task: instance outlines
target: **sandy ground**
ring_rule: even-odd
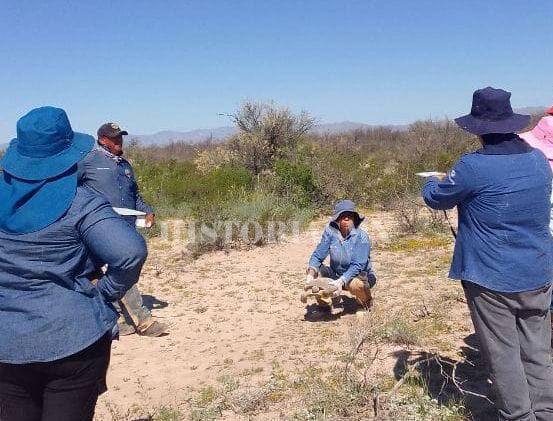
[[[217,384],[224,375],[235,376],[253,385],[268,378],[275,365],[287,373],[297,372],[309,365],[336,363],[340,352],[347,348],[347,327],[359,317],[352,313],[333,320],[306,320],[306,308],[299,299],[307,261],[320,236],[325,220],[319,220],[296,241],[279,243],[243,251],[237,250],[213,252],[192,261],[185,256],[182,244],[170,244],[155,240],[150,242],[150,254],[139,285],[145,301],[157,319],[170,324],[169,335],[158,338],[127,336],[114,343],[108,378],[109,391],[99,398],[96,420],[110,420],[127,414],[125,419],[139,419],[127,415],[135,408],[155,408],[166,406],[182,408],[185,414],[187,403],[206,385]],[[430,251],[391,252],[380,246],[389,242],[394,228],[393,218],[386,214],[372,214],[363,225],[375,245],[372,258],[379,281],[374,290],[376,308],[391,312],[399,312],[414,320],[431,304],[439,302],[447,309],[447,323],[455,324],[442,338],[448,345],[443,348],[454,358],[472,329],[459,284],[446,280],[446,271],[451,249],[450,245]],[[387,359],[382,362],[382,369],[392,375],[402,348],[388,349]],[[277,419],[278,415],[266,414],[265,418]]]

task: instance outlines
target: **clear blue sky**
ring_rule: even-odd
[[[165,129],[184,130],[230,125],[228,119],[215,114],[234,111],[242,99],[271,100],[297,111],[304,109],[323,122],[350,121],[391,124],[426,118],[454,117],[468,111],[473,90],[488,85],[512,90],[514,107],[553,104],[553,1],[547,0],[362,0],[223,0],[168,1],[120,0],[116,1],[2,0],[0,16],[0,144],[8,141],[15,133],[16,119],[33,107],[50,104],[66,108],[75,130],[93,133],[101,122],[116,120],[133,134],[146,134]]]

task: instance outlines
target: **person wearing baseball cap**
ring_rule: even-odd
[[[127,130],[122,130],[117,123],[109,122],[101,125],[97,131],[97,135],[98,143],[111,153],[117,156],[121,156],[123,153],[123,136],[128,134]]]
[[[424,185],[422,193],[425,202],[432,209],[443,210],[458,207],[459,227],[450,270],[449,277],[461,281],[474,328],[480,344],[479,348],[488,364],[495,394],[495,403],[501,420],[553,420],[553,367],[550,354],[550,310],[553,275],[553,249],[549,226],[552,173],[547,159],[541,151],[532,148],[516,134],[524,129],[530,122],[530,116],[513,113],[510,101],[511,93],[504,90],[487,87],[474,92],[470,114],[454,119],[460,128],[479,137],[482,147],[474,152],[463,155],[444,179],[432,177]]]
[[[123,156],[123,136],[128,135],[127,131],[122,129],[116,122],[109,122],[101,125],[97,131],[97,145],[79,164],[79,182],[91,188],[106,198],[113,207],[140,211],[146,213],[146,226],[150,226],[155,223],[155,217],[153,209],[145,203],[139,191],[131,164]],[[134,285],[116,305],[123,317],[119,320],[119,334],[123,336],[135,333],[145,336],[160,336],[166,333],[166,327],[163,323],[153,320],[151,312],[144,304],[137,285]],[[135,226],[136,216],[122,216],[130,225]]]

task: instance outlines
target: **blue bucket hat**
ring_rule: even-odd
[[[355,224],[357,226],[366,218],[359,214],[355,209],[355,205],[353,201],[349,200],[341,200],[336,203],[334,211],[334,214],[332,218],[332,222],[337,222],[341,214],[345,212],[350,212],[355,214],[357,220]]]
[[[528,115],[517,114],[513,112],[510,102],[511,93],[501,89],[496,89],[491,87],[487,87],[482,89],[476,90],[473,94],[471,113],[467,115],[460,117],[455,120],[459,127],[475,135],[483,135],[493,133],[511,133],[522,130],[529,124],[531,117]]]
[[[93,149],[94,137],[85,134],[73,132],[65,111],[54,107],[40,107],[32,110],[17,122],[17,138],[12,140],[0,164],[4,168],[0,184],[0,230],[11,233],[27,233],[42,229],[54,222],[65,213],[72,203],[76,191],[77,181],[77,169],[75,164],[87,155]]]

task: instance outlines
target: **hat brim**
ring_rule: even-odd
[[[333,215],[332,220],[333,222],[337,222],[338,218],[344,213],[347,212],[355,214],[358,217],[359,221],[359,225],[365,218],[366,217],[362,215],[355,211],[351,210],[343,210]]]
[[[515,114],[506,119],[498,121],[488,121],[475,118],[473,115],[469,114],[455,119],[457,125],[464,130],[476,135],[483,135],[493,133],[510,133],[522,130],[530,124],[531,116],[527,115]]]
[[[122,130],[108,134],[103,134],[99,137],[106,137],[110,139],[116,138],[116,137],[124,135],[128,135],[128,132],[125,130]]]
[[[38,231],[52,224],[67,212],[74,199],[77,186],[77,169],[75,168],[46,181],[24,180],[15,180],[5,173],[3,179],[0,178],[0,231],[20,234]],[[24,190],[25,194],[21,197],[17,197],[18,190]],[[11,184],[16,183],[16,188]]]
[[[67,171],[74,165],[86,156],[93,148],[95,141],[92,136],[75,132],[71,145],[58,154],[47,157],[30,157],[22,155],[17,151],[18,138],[12,140],[0,164],[5,171],[15,177],[25,180],[43,180],[55,177]]]

